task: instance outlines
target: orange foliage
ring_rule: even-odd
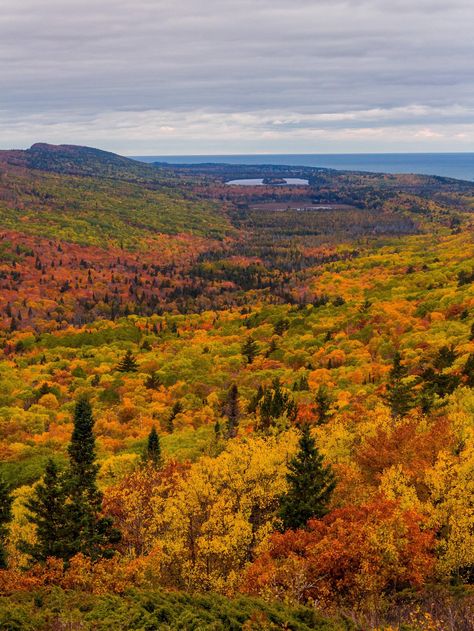
[[[335,510],[321,520],[313,520],[308,523],[308,530],[288,531],[282,534],[277,533],[272,536],[267,550],[260,555],[246,572],[243,582],[243,588],[247,593],[270,597],[278,597],[300,602],[312,601],[327,606],[343,603],[357,604],[363,602],[373,604],[384,592],[405,586],[421,586],[430,575],[434,565],[433,548],[434,540],[433,533],[423,530],[423,518],[412,511],[401,511],[396,503],[382,498],[359,507],[355,506]]]

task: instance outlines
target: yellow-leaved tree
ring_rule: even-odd
[[[154,515],[151,528],[154,548],[159,548],[161,553],[161,582],[176,587],[190,589],[209,589],[230,594],[236,585],[242,570],[253,557],[253,551],[274,529],[280,496],[286,488],[286,461],[296,451],[297,435],[293,430],[274,438],[251,437],[230,441],[225,450],[216,459],[205,456],[193,465],[177,486],[173,495],[166,498],[158,495],[152,499]]]

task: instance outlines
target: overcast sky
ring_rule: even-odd
[[[0,148],[26,147],[35,142],[86,144],[130,155],[232,153],[312,153],[392,151],[474,151],[474,0],[167,0],[0,0]]]

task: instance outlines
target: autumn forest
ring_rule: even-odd
[[[146,164],[93,148],[36,144],[26,151],[0,151],[0,629],[48,630],[117,629],[470,631],[474,626],[474,183],[434,176],[373,174],[308,167]],[[264,178],[265,185],[243,186],[226,184],[238,178]],[[307,186],[285,185],[285,177],[308,180]]]

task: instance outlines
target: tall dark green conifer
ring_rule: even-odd
[[[318,420],[318,424],[325,424],[328,420],[330,415],[330,411],[333,400],[330,394],[326,385],[322,384],[318,387],[315,397],[316,409]]]
[[[21,549],[37,562],[44,562],[49,557],[67,558],[69,551],[69,543],[66,525],[66,517],[65,508],[67,495],[64,486],[64,481],[54,461],[50,459],[46,466],[44,478],[36,485],[34,496],[24,504],[29,512],[27,519],[36,526],[36,542],[32,544],[23,542]]]
[[[117,370],[121,372],[137,372],[138,368],[137,362],[131,351],[132,350],[127,350],[127,351],[117,366]]]
[[[258,352],[258,343],[254,340],[252,336],[249,336],[243,344],[241,350],[242,354],[246,357],[248,365],[251,364],[255,358]]]
[[[223,407],[223,414],[227,417],[226,430],[226,436],[229,438],[234,438],[237,434],[240,416],[239,397],[238,389],[236,384],[233,384],[227,394]]]
[[[304,528],[310,518],[319,518],[327,514],[327,506],[335,487],[335,478],[331,468],[323,465],[323,459],[316,446],[315,441],[311,435],[309,425],[305,424],[302,428],[302,432],[299,444],[299,450],[288,466],[289,472],[286,477],[288,484],[288,490],[282,497],[280,503],[280,516],[282,520],[284,529],[293,529]]]
[[[178,401],[175,402],[169,415],[166,421],[166,430],[171,434],[174,430],[174,421],[177,415],[183,412],[183,405]]]
[[[152,428],[148,436],[147,445],[143,457],[144,462],[152,465],[157,468],[161,462],[161,449],[160,440],[157,432],[155,427]]]
[[[74,417],[74,427],[68,451],[70,460],[69,478],[66,487],[68,493],[69,501],[66,506],[66,524],[70,545],[69,557],[80,552],[93,559],[112,555],[111,544],[116,543],[121,539],[118,531],[112,527],[112,520],[101,516],[102,494],[97,487],[96,480],[99,467],[96,463],[95,442],[93,431],[94,422],[91,405],[87,398],[83,397],[76,402]]]
[[[412,385],[406,382],[405,378],[408,374],[406,367],[401,362],[401,354],[397,351],[394,356],[392,367],[389,374],[389,380],[387,384],[385,399],[390,407],[392,416],[394,419],[405,416],[414,405],[415,403],[412,390]]]
[[[7,557],[5,547],[5,541],[7,534],[7,524],[11,521],[12,515],[11,511],[12,499],[9,488],[1,475],[0,478],[0,569],[5,569],[7,566]]]
[[[25,548],[32,560],[42,562],[49,556],[60,558],[67,562],[76,554],[81,553],[93,560],[113,555],[113,545],[120,540],[120,533],[112,526],[112,520],[101,515],[102,503],[102,493],[97,489],[96,479],[99,466],[96,464],[95,441],[93,430],[94,421],[91,406],[87,398],[80,398],[76,404],[74,414],[74,426],[68,451],[70,463],[67,471],[61,475],[53,461],[48,463],[43,481],[37,486],[35,495],[26,505],[31,514],[30,521],[36,525],[37,543],[29,547],[25,544]]]

